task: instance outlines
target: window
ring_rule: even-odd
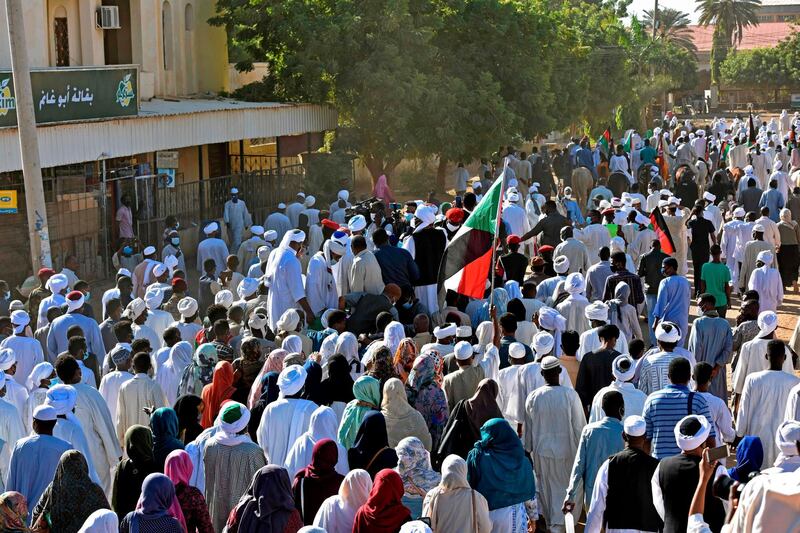
[[[191,3],[187,3],[185,7],[184,22],[184,27],[185,31],[189,32],[193,31],[194,24],[194,20],[193,7]]]
[[[69,46],[68,25],[68,21],[66,17],[54,17],[54,37],[56,57],[56,67],[62,67],[69,66]]]
[[[163,53],[163,66],[164,70],[171,70],[173,65],[173,47],[172,24],[172,16],[171,5],[169,1],[165,1],[162,6],[162,31]]]

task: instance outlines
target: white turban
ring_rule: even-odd
[[[747,165],[744,169],[744,171],[747,177],[753,177],[754,175],[754,167],[751,165]]]
[[[689,451],[698,448],[701,444],[707,440],[711,429],[708,420],[702,415],[688,415],[682,419],[674,428],[674,433],[676,441],[682,451]],[[684,434],[681,429],[686,423],[692,420],[696,420],[700,425],[699,429],[693,434]]]
[[[124,268],[120,268],[117,273],[117,277],[122,276],[132,277],[132,273],[128,269]]]
[[[145,312],[147,308],[145,301],[141,298],[136,298],[129,303],[126,309],[127,314],[131,320],[135,320]]]
[[[255,330],[259,330],[263,334],[267,325],[268,320],[266,315],[259,312],[255,312],[248,318],[248,326],[251,331]]]
[[[47,392],[46,397],[46,403],[52,406],[56,409],[57,415],[67,415],[75,407],[75,403],[77,399],[77,392],[75,388],[70,385],[60,384],[52,386]]]
[[[203,230],[206,235],[210,235],[215,232],[219,230],[219,224],[216,222],[212,222],[205,226]]]
[[[457,332],[457,328],[456,324],[452,323],[448,323],[435,327],[433,333],[437,340],[441,340],[446,338],[455,336]]]
[[[576,272],[568,275],[565,282],[565,290],[570,294],[578,294],[582,293],[585,289],[585,283],[582,274]]]
[[[348,221],[347,225],[351,232],[357,232],[361,231],[365,229],[367,225],[365,217],[362,215],[355,215]]]
[[[768,250],[764,250],[759,252],[757,256],[757,261],[763,262],[766,266],[770,266],[772,264],[774,257],[772,253]]]
[[[522,359],[526,357],[527,352],[524,345],[519,342],[515,342],[510,344],[509,349],[509,357],[513,359]]]
[[[346,202],[348,201],[349,197],[349,193],[348,191],[343,189],[338,192],[337,198]]]
[[[467,341],[461,341],[455,344],[454,351],[455,359],[462,361],[469,359],[474,354],[472,345]]]
[[[713,194],[707,191],[703,193],[703,198],[708,201],[713,203],[716,199],[716,196]]]
[[[424,522],[420,520],[412,520],[414,521],[407,522],[400,527],[399,533],[432,533],[432,529]],[[314,530],[308,530],[301,533],[318,533],[318,531]]]
[[[286,204],[284,202],[280,202],[277,206],[278,209],[282,209],[280,210],[286,209]]]
[[[538,310],[539,322],[541,327],[549,331],[563,331],[566,327],[566,319],[554,309],[549,307],[544,306]]]
[[[307,375],[305,368],[299,365],[292,365],[282,370],[278,378],[278,386],[283,397],[292,396],[299,392],[303,387],[305,383]]]
[[[215,303],[224,306],[227,310],[232,306],[234,299],[233,293],[230,290],[224,289],[217,292],[215,296]]]
[[[519,201],[519,194],[516,189],[510,189],[506,192],[505,196],[507,201],[511,203],[515,203]]]
[[[285,234],[282,243],[287,245],[292,242],[301,243],[305,241],[306,235],[304,231],[297,229],[293,229],[295,230],[291,230]]]
[[[153,246],[148,246],[143,249],[143,255],[146,257],[151,256],[156,254],[156,248]]]
[[[84,304],[85,300],[85,296],[79,291],[72,291],[67,295],[66,299],[66,303],[69,311],[71,312],[81,308]]]
[[[328,242],[328,250],[333,253],[340,256],[344,255],[346,251],[346,244],[331,238]]]
[[[225,435],[229,437],[234,437],[244,430],[248,425],[250,418],[250,411],[243,404],[236,402],[230,402],[223,407],[218,416],[220,428]]]
[[[42,380],[50,377],[54,373],[54,368],[52,364],[48,362],[41,362],[34,366],[26,381],[26,385],[29,392],[30,392],[39,387]]]
[[[634,360],[628,354],[622,354],[615,358],[612,363],[612,373],[616,380],[623,382],[627,382],[634,378],[636,367]]]
[[[646,216],[641,213],[637,212],[635,221],[639,224],[647,226],[651,223],[650,219]]]
[[[168,269],[166,265],[162,263],[158,263],[152,268],[152,272],[154,276],[154,277],[158,278],[166,273]]]
[[[269,246],[260,246],[257,250],[257,256],[260,263],[266,262],[270,255],[272,248]]]
[[[14,334],[20,334],[30,322],[30,316],[26,312],[21,310],[17,310],[12,312],[10,318],[11,318],[11,322],[14,327]]]
[[[570,266],[569,259],[565,256],[562,255],[557,257],[554,261],[553,267],[556,273],[563,274],[567,272]]]
[[[175,267],[177,267],[179,263],[178,258],[173,255],[167,255],[164,259],[164,265],[168,268],[170,272],[174,271]],[[156,277],[157,277],[161,274],[157,274]]]
[[[634,437],[644,436],[646,433],[646,422],[643,417],[636,415],[625,417],[623,425],[625,434]]]
[[[230,193],[233,194],[238,194],[238,188],[234,187],[230,189]]]
[[[264,233],[264,240],[268,242],[276,241],[277,237],[277,232],[274,230],[269,230]]]
[[[146,291],[145,297],[145,301],[146,305],[149,310],[154,310],[159,308],[163,301],[164,297],[164,291],[158,288],[151,288]]]
[[[541,331],[534,335],[532,342],[532,348],[538,358],[550,353],[553,350],[555,343],[554,337],[549,333],[545,331]]]
[[[778,318],[776,313],[772,311],[764,311],[759,314],[757,321],[757,324],[759,328],[759,336],[762,337],[772,333],[778,327]]]
[[[198,301],[191,297],[183,297],[178,303],[177,308],[182,317],[188,318],[193,316],[197,313],[198,309]]]
[[[300,322],[300,318],[299,314],[296,309],[290,308],[285,311],[281,316],[277,322],[277,326],[279,330],[287,332],[296,331],[298,326]]]
[[[600,301],[595,301],[590,304],[586,307],[584,312],[585,316],[588,320],[595,320],[600,321],[607,322],[608,320],[609,307],[604,303]]]
[[[237,291],[239,297],[243,299],[250,296],[256,292],[259,286],[259,282],[256,278],[246,277],[239,284]]]
[[[295,353],[299,354],[302,353],[302,341],[300,337],[296,335],[289,335],[284,339],[282,343],[281,348],[285,350],[290,354]]]
[[[508,295],[509,299],[522,299],[523,297],[521,291],[519,282],[515,280],[509,280],[505,282],[504,287]]]
[[[322,356],[322,364],[326,361],[336,353],[335,348],[338,337],[338,333],[332,333],[326,337],[321,344],[320,348],[320,352]]]
[[[798,455],[797,441],[800,441],[800,422],[793,420],[786,420],[780,425],[776,431],[776,444],[783,456],[789,457]]]
[[[655,329],[655,335],[657,340],[668,343],[677,343],[681,338],[681,333],[676,325],[670,322],[662,321],[657,326]]]
[[[259,225],[251,225],[250,230],[251,234],[256,235],[260,235],[264,234],[264,227]]]
[[[423,223],[419,224],[415,229],[415,232],[430,225],[435,222],[435,212],[431,206],[423,205],[417,208],[413,215]]]
[[[618,236],[610,239],[610,249],[612,253],[626,250],[625,249],[625,240]]]
[[[774,170],[777,171],[781,170],[783,164],[781,160],[776,160],[773,164]]]
[[[458,326],[457,329],[456,337],[459,338],[467,338],[467,339],[472,337],[472,328],[469,326],[464,325],[466,326]]]
[[[305,207],[309,208],[313,206],[314,205],[316,200],[314,196],[312,195],[308,195],[305,199]]]

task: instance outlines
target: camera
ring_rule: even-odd
[[[361,214],[368,222],[370,219],[370,214],[375,204],[382,202],[377,197],[372,197],[357,203],[356,203],[345,209],[345,216],[348,221],[351,217]]]

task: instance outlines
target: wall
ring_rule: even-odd
[[[22,5],[28,54],[31,67],[49,67],[49,56],[48,39],[46,31],[47,25],[47,0],[22,0]],[[0,69],[11,69],[10,51],[7,32],[8,24],[6,16],[6,7],[5,0],[0,0]]]

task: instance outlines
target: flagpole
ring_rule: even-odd
[[[501,182],[500,196],[496,214],[495,228],[492,245],[492,256],[490,268],[490,287],[489,308],[491,309],[493,305],[493,298],[495,286],[496,268],[496,253],[498,245],[502,212],[502,208],[504,199],[506,182],[506,170],[508,166],[508,159],[506,158],[503,171],[500,176]]]

